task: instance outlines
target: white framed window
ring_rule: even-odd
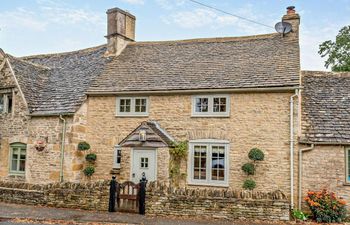
[[[9,164],[10,168],[9,169],[9,173],[15,175],[23,175],[25,174],[26,154],[26,145],[21,143],[10,144],[10,155],[9,160],[10,160]]]
[[[346,174],[345,172],[346,176],[346,183],[350,183],[350,147],[346,148],[345,149],[345,153],[346,161],[345,159],[346,167]]]
[[[228,117],[230,114],[230,96],[228,95],[200,95],[195,96],[192,96],[192,116],[197,117]]]
[[[0,93],[0,114],[9,113],[13,112],[12,111],[13,105],[13,101],[12,94],[10,93],[5,93],[7,94]]]
[[[200,185],[227,186],[228,186],[228,178],[229,164],[228,166],[229,141],[221,140],[205,139],[200,140],[194,140],[189,142],[189,151],[188,180],[189,184]]]
[[[148,113],[149,101],[148,97],[117,97],[116,110],[116,116],[148,116]]]
[[[119,146],[115,146],[114,151],[114,155],[113,159],[114,157],[113,164],[113,168],[117,168],[117,169],[121,168],[121,147]]]

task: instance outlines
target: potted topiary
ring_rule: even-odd
[[[85,142],[80,142],[78,145],[78,150],[82,151],[86,151],[90,149],[90,146],[87,142],[83,141]]]
[[[243,187],[244,189],[249,190],[253,190],[256,186],[256,182],[254,180],[250,179],[246,179],[244,182]]]
[[[85,176],[90,177],[95,173],[95,169],[94,166],[90,165],[86,167],[83,171],[85,175]]]
[[[256,162],[259,161],[263,161],[264,159],[264,152],[261,150],[257,148],[252,148],[249,152],[248,154],[248,158],[254,162],[245,163],[242,167],[241,169],[249,176],[251,176],[255,174],[256,168]],[[256,183],[253,179],[249,178],[247,178],[244,182],[242,186],[243,188],[248,190],[252,190],[256,187]]]

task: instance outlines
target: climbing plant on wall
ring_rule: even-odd
[[[255,175],[257,163],[259,161],[263,161],[264,159],[264,152],[261,150],[257,148],[253,148],[249,151],[248,156],[248,157],[252,162],[245,163],[242,167],[243,172],[249,177],[244,181],[242,188],[249,190],[253,190],[256,186],[256,183],[252,176]]]
[[[169,170],[170,178],[173,183],[175,186],[179,186],[180,181],[186,178],[186,173],[181,173],[181,162],[186,160],[187,156],[188,146],[188,141],[183,141],[179,142],[174,142],[170,148],[169,150],[170,156],[170,163]]]

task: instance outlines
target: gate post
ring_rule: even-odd
[[[116,178],[115,176],[112,176],[112,180],[110,182],[109,199],[109,206],[108,211],[111,212],[116,212],[115,206],[116,194],[117,185]]]
[[[139,198],[139,214],[144,215],[145,215],[145,208],[146,192],[146,188],[147,180],[145,176],[145,174],[143,171],[142,175],[142,179],[140,181]]]

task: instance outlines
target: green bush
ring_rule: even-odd
[[[249,159],[253,160],[254,161],[263,161],[264,159],[264,154],[261,150],[257,148],[252,148],[254,149],[251,149],[248,155]]]
[[[248,175],[254,175],[255,173],[255,167],[253,163],[246,163],[242,166],[242,170]]]
[[[172,146],[169,151],[172,156],[176,159],[178,160],[187,156],[188,142],[186,141],[181,141],[183,142],[173,143],[172,142]]]
[[[94,153],[89,153],[91,154],[87,154],[85,157],[86,161],[90,161],[91,162],[96,161],[97,155]]]
[[[253,190],[256,186],[256,182],[254,180],[250,179],[246,179],[244,182],[243,187],[244,189],[249,190]]]
[[[303,221],[307,220],[308,216],[308,215],[304,213],[300,210],[296,209],[294,209],[292,213],[292,215],[294,219]]]
[[[86,142],[80,142],[78,145],[78,150],[83,151],[89,150],[90,149],[90,145]]]
[[[87,166],[83,171],[85,175],[85,176],[90,177],[95,173],[95,168],[94,167],[90,165],[91,166]]]
[[[320,223],[322,222],[329,223],[337,222],[341,222],[345,219],[346,215],[346,206],[345,208],[346,203],[343,199],[336,197],[335,193],[324,190],[321,191],[315,192],[310,191],[305,199],[313,215],[313,219]]]

